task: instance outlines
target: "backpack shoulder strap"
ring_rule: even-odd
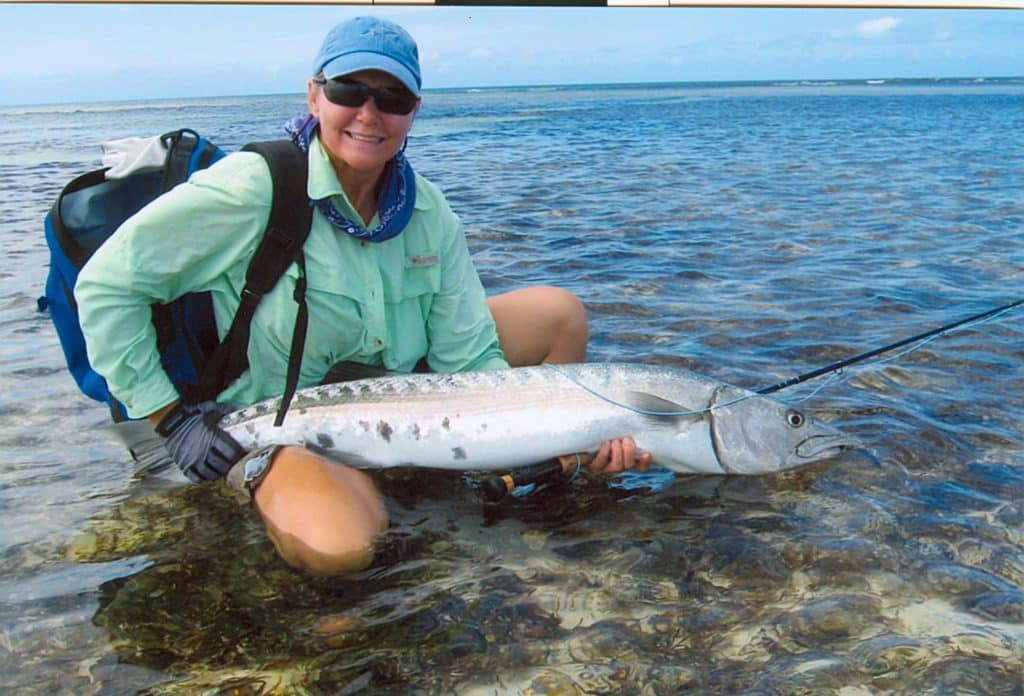
[[[306,317],[304,260],[302,247],[308,236],[312,220],[312,209],[306,191],[308,161],[305,153],[290,140],[249,143],[242,150],[257,152],[265,158],[269,166],[273,183],[273,199],[267,226],[262,239],[249,265],[239,307],[224,340],[217,349],[204,370],[201,388],[205,398],[213,398],[249,368],[247,353],[252,318],[262,297],[269,292],[292,263],[300,262],[300,277],[295,293],[299,308],[289,364],[289,383],[297,380],[305,334]]]
[[[160,138],[168,153],[165,161],[163,177],[161,183],[160,193],[168,191],[175,186],[187,180],[195,170],[205,168],[224,155],[223,152],[192,129],[185,128],[163,134]]]
[[[312,219],[312,210],[307,193],[307,175],[308,161],[306,153],[290,140],[277,140],[251,143],[243,147],[244,151],[257,152],[265,158],[270,169],[273,182],[273,200],[266,231],[249,267],[246,278],[246,289],[261,296],[271,290],[300,251],[308,236]]]

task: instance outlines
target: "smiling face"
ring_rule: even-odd
[[[381,111],[372,97],[356,108],[334,104],[327,99],[321,86],[310,80],[308,91],[309,110],[320,122],[320,139],[331,160],[343,186],[349,181],[364,181],[368,178],[376,179],[382,173],[384,166],[402,147],[414,120],[416,109],[406,115],[391,114]],[[363,84],[374,89],[403,89],[403,83],[386,72],[367,70],[346,75],[345,79]]]

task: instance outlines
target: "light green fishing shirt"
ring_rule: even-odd
[[[149,305],[164,303],[189,292],[210,291],[219,332],[223,339],[238,307],[246,270],[268,222],[273,187],[268,167],[259,154],[242,152],[230,155],[159,198],[130,219],[94,254],[79,276],[75,292],[91,364],[107,381],[112,394],[124,403],[131,417],[145,417],[177,399],[178,393],[161,366]],[[382,243],[363,242],[335,229],[316,209],[305,251],[308,285],[309,323],[298,386],[317,385],[334,362],[349,360],[409,372],[423,355],[435,372],[507,368],[481,283],[472,262],[461,223],[435,185],[417,175],[415,212],[401,235]],[[253,319],[248,354],[250,369],[220,394],[217,400],[237,408],[283,393],[297,305],[292,296],[299,269],[293,264],[275,288],[262,299]],[[316,138],[310,145],[308,191],[311,200],[329,197],[347,218],[361,222],[342,190],[330,161]]]

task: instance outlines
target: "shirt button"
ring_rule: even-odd
[[[376,347],[380,347],[383,345],[383,341],[379,338],[375,338],[373,341],[374,346]]]

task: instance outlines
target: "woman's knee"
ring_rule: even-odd
[[[587,315],[583,303],[572,293],[562,288],[551,286],[533,286],[495,296],[489,299],[489,305],[497,326],[502,347],[510,363],[514,366],[534,365],[543,362],[581,362],[585,360],[588,337]]]
[[[335,574],[360,570],[371,562],[377,538],[387,529],[387,515],[380,495],[367,475],[360,471],[325,459],[301,447],[287,447],[278,452],[268,473],[254,493],[254,503],[265,523],[268,536],[284,560],[292,566],[317,574]]]
[[[585,357],[586,347],[588,339],[588,322],[585,308],[581,300],[574,294],[561,288],[551,288],[550,299],[552,310],[556,316],[555,322],[558,328],[559,339],[564,343],[566,349],[578,351],[579,355],[575,356],[574,360],[582,361]]]

